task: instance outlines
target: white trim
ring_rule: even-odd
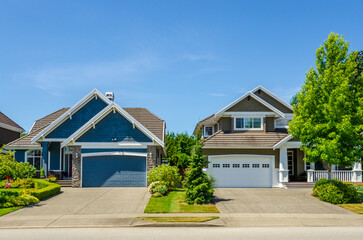
[[[116,151],[114,152],[105,152],[87,153],[81,153],[82,157],[88,157],[105,156],[134,156],[143,157],[147,157],[147,153],[132,152]]]
[[[34,121],[29,131],[29,133],[33,131],[32,130],[36,122],[37,121]]]
[[[265,117],[269,115],[271,116],[272,114],[275,118],[276,116],[280,117],[274,112],[224,112],[222,116],[239,117]]]
[[[41,152],[40,159],[40,169],[36,171],[39,172],[40,172],[43,167],[43,160],[42,153],[42,149],[29,149],[29,150],[24,152],[24,162],[28,162],[28,156],[27,156],[29,152],[34,151],[39,151]],[[33,156],[33,160],[34,161],[34,158]],[[34,165],[32,165],[33,166],[34,168]],[[33,162],[33,164],[35,163]]]
[[[43,150],[41,149],[43,148],[34,146],[32,147],[19,147],[13,146],[15,147],[5,147],[6,150],[16,150],[14,151],[19,150]]]
[[[82,147],[82,149],[98,148],[102,149],[103,148],[147,148],[147,146],[154,145],[153,143],[147,142],[124,143],[120,142],[108,143],[110,142],[77,142],[76,145]]]
[[[0,127],[5,129],[21,133],[25,131],[26,130],[22,129],[9,125],[4,123],[0,123]]]
[[[214,126],[203,126],[204,131],[203,129],[203,135],[204,137],[208,137],[213,135],[215,131],[214,130]],[[210,134],[207,134],[206,128],[208,127],[212,128],[212,134],[208,135]]]
[[[267,157],[275,159],[274,158],[276,157],[273,155],[266,155],[250,154],[227,154],[225,155],[210,155],[209,154],[208,159],[210,158],[231,157]]]
[[[96,96],[97,96],[101,99],[107,104],[111,104],[112,102],[108,99],[100,92],[96,89],[92,91],[83,98],[59,117],[48,126],[39,133],[32,139],[32,143],[36,142],[37,141],[41,138],[46,135],[52,130],[57,127],[62,123],[69,118],[71,118],[71,115],[75,113]]]
[[[283,145],[287,148],[300,148],[302,144],[300,141],[289,141],[287,142]]]
[[[255,146],[203,146],[203,149],[272,149],[272,147],[270,146],[257,146],[259,147]]]
[[[271,92],[262,86],[260,84],[259,86],[252,90],[251,92],[257,92],[255,91],[261,90],[263,91],[272,97],[276,100],[278,101],[287,107],[291,110],[293,110],[293,107],[289,104],[281,99]]]
[[[234,124],[233,129],[234,127],[234,131],[250,131],[257,130],[261,131],[263,130],[264,122],[264,117],[237,117],[233,117]],[[253,128],[255,127],[249,128],[238,128],[236,127],[236,123],[237,119],[243,119],[244,124],[245,126],[245,119],[253,119],[255,118],[257,119],[259,118],[261,121],[261,127],[259,128]],[[253,124],[253,120],[252,121],[252,126]]]
[[[141,124],[123,109],[113,102],[106,107],[97,114],[80,128],[70,136],[64,141],[62,142],[61,146],[63,147],[70,143],[75,141],[93,126],[93,123],[97,124],[100,121],[106,116],[112,112],[110,111],[116,111],[118,112],[130,122],[133,124],[141,131],[153,141],[157,142],[160,146],[164,147],[164,143],[157,137]]]
[[[47,175],[48,175],[49,170],[50,172],[50,167],[51,163],[50,165],[51,161],[51,157],[50,159],[51,155],[51,153],[48,149],[48,160],[47,165],[48,167],[46,168],[48,168],[46,176]]]
[[[65,138],[43,138],[42,141],[53,142],[62,142],[67,139]]]
[[[273,146],[273,150],[274,150],[281,147],[283,144],[292,139],[292,135],[289,135],[287,136]]]
[[[215,113],[213,118],[215,118],[222,114],[227,110],[241,101],[247,97],[250,96],[252,97],[259,102],[269,108],[280,116],[283,117],[286,115],[279,110],[274,107],[273,106],[257,96],[252,92],[256,91],[259,87],[263,88],[262,87],[261,85],[253,90],[248,92],[237,99],[222,109],[216,113]],[[284,105],[288,103],[283,103]],[[279,101],[282,103],[280,99]],[[272,97],[276,98],[273,96],[272,96]],[[290,107],[292,108],[291,105]]]

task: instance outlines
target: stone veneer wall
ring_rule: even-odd
[[[81,146],[73,146],[72,149],[73,149],[72,168],[72,187],[77,188],[81,187],[81,177],[80,173],[81,169]],[[78,158],[76,158],[76,153],[78,153]]]

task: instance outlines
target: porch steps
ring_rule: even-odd
[[[285,183],[286,188],[312,188],[314,187],[314,183],[306,182],[287,182],[289,183]]]
[[[56,183],[60,185],[62,186],[60,187],[72,187],[72,180],[57,180]]]

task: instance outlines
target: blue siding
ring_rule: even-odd
[[[27,151],[23,150],[16,150],[15,154],[14,155],[15,160],[19,162],[25,162],[25,152]]]
[[[117,142],[151,142],[151,139],[148,137],[138,129],[133,127],[133,125],[118,112],[115,113],[111,112],[100,121],[96,124],[95,129],[91,128],[79,138],[78,137],[77,142],[113,142],[113,138]]]
[[[50,170],[61,170],[60,167],[60,142],[51,142],[49,145],[48,150],[50,153]]]
[[[115,149],[116,148],[112,149],[82,149],[82,153],[87,153],[104,152],[113,152],[117,151],[126,152],[132,152],[143,153],[147,153],[147,149],[134,149],[136,148],[130,149],[123,148],[119,149]]]
[[[104,101],[99,98],[94,98],[91,100],[85,105],[75,113],[72,115],[72,119],[69,118],[46,136],[48,138],[67,138],[82,126],[99,112],[107,106],[107,105]]]
[[[146,187],[146,157],[116,156],[103,156],[101,157],[87,157],[83,158],[82,185],[84,187]]]

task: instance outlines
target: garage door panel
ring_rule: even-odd
[[[211,157],[209,166],[208,171],[216,180],[215,185],[217,187],[272,187],[272,182],[273,158],[269,157],[262,157],[240,156],[225,156],[223,157]]]
[[[146,157],[116,156],[98,156],[96,157],[87,157],[83,158],[82,183],[83,187],[146,187]]]

